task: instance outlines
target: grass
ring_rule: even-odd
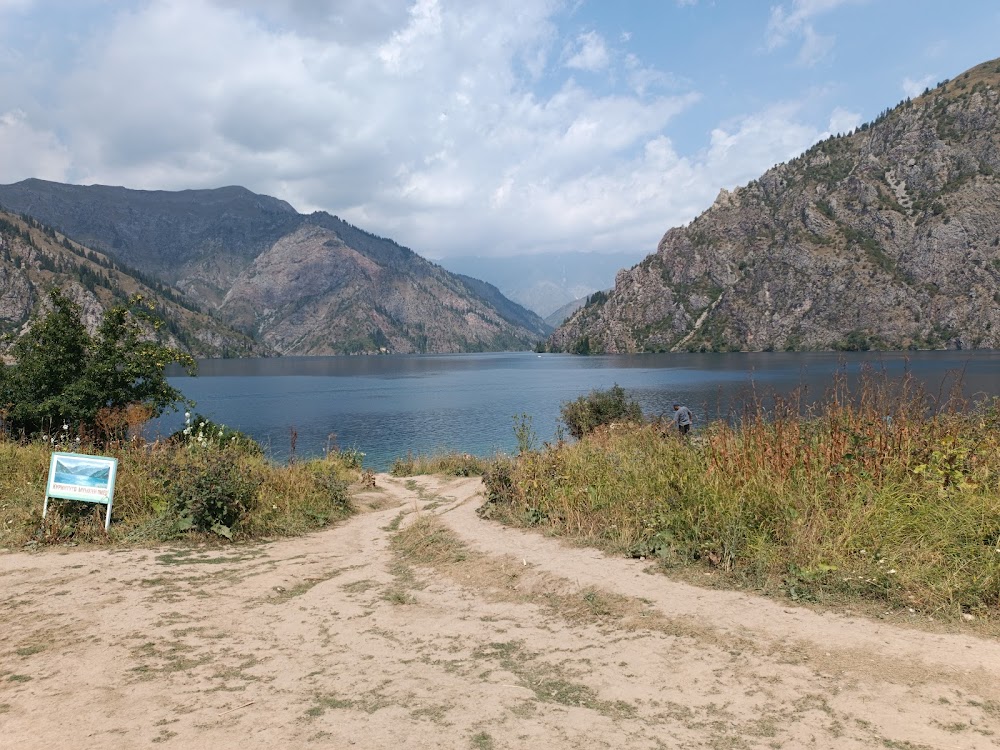
[[[394,476],[399,477],[433,474],[442,474],[450,476],[481,476],[489,466],[489,461],[464,453],[450,452],[431,456],[417,455],[408,452],[405,457],[396,457],[389,472]]]
[[[562,443],[495,462],[485,475],[489,498],[481,513],[517,525],[534,526],[615,552],[650,558],[669,568],[708,567],[726,582],[804,601],[860,599],[934,615],[994,617],[1000,602],[1000,410],[998,401],[974,405],[955,398],[931,399],[906,378],[894,385],[868,373],[852,393],[839,381],[821,403],[808,406],[794,400],[752,404],[737,421],[712,423],[694,440],[679,439],[668,427],[652,424],[599,428],[573,444]]]
[[[119,459],[110,531],[103,531],[105,506],[72,501],[52,500],[44,524],[42,510],[52,446],[42,442],[24,443],[0,439],[0,548],[14,548],[29,544],[84,543],[145,544],[183,538],[206,541],[247,540],[300,534],[345,518],[353,512],[346,487],[360,476],[358,467],[335,452],[324,458],[278,466],[269,462],[258,452],[241,446],[185,445],[168,442],[150,445],[131,443],[99,449],[72,446],[72,452],[91,452]]]

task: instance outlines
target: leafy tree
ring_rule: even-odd
[[[188,354],[147,339],[147,330],[159,328],[160,322],[150,315],[151,307],[138,295],[129,300],[129,304],[116,306],[107,311],[95,335],[89,335],[81,320],[81,308],[56,289],[50,291],[51,311],[36,322],[10,349],[16,365],[0,368],[0,414],[9,430],[30,436],[67,424],[104,439],[124,429],[126,422],[121,416],[131,409],[147,418],[158,416],[169,407],[185,400],[182,393],[167,383],[165,367],[175,361],[193,375],[196,363]]]
[[[599,426],[617,422],[640,422],[643,417],[641,408],[637,402],[628,399],[624,389],[616,384],[611,389],[603,391],[596,390],[573,401],[564,403],[561,408],[561,418],[572,436],[579,439]]]

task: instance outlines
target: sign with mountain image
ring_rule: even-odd
[[[117,468],[117,459],[108,457],[68,453],[54,452],[51,457],[43,514],[44,519],[50,499],[66,499],[103,504],[107,505],[105,529],[109,528],[111,511]]]

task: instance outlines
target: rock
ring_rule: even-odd
[[[732,193],[721,193],[712,206],[686,226],[667,230],[656,251],[633,268],[620,272],[607,298],[578,310],[547,341],[552,350],[603,353],[693,350],[796,350],[1000,347],[1000,60],[993,60],[913,101],[905,102],[852,134],[828,139]]]

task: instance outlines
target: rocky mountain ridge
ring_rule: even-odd
[[[68,236],[177,289],[196,305],[278,353],[304,355],[367,353],[453,352],[530,348],[552,330],[538,316],[505,299],[493,286],[451,273],[390,240],[378,237],[326,213],[298,214],[288,203],[238,187],[174,192],[130,190],[122,187],[65,185],[38,180],[0,186],[0,204],[52,225]]]
[[[248,356],[274,354],[273,350],[232,329],[190,304],[178,290],[115,262],[107,256],[80,245],[33,219],[0,211],[0,333],[8,344],[27,329],[31,319],[47,303],[46,292],[52,286],[61,287],[66,295],[80,306],[84,324],[92,332],[99,326],[105,309],[118,304],[123,304],[136,294],[153,307],[155,315],[164,322],[159,331],[149,333],[164,343],[200,357]]]
[[[978,66],[911,101],[907,100],[849,135],[832,137],[733,192],[723,190],[710,208],[686,226],[668,230],[654,253],[629,270],[620,271],[610,295],[596,295],[547,340],[550,350],[596,352],[949,348],[999,348],[1000,340],[1000,59]]]

